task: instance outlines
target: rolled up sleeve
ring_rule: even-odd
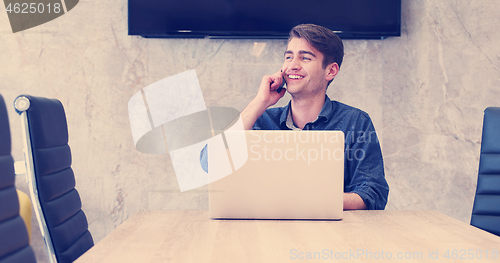
[[[383,159],[379,141],[370,118],[366,115],[360,115],[352,131],[346,135],[345,154],[344,188],[344,192],[351,192],[356,193],[362,198],[368,209],[373,210],[383,210],[387,203],[389,187],[385,178]]]

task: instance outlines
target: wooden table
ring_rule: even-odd
[[[481,230],[435,211],[345,211],[343,220],[339,221],[246,220],[211,220],[206,210],[188,210],[166,211],[146,210],[139,212],[131,217],[78,259],[75,263],[94,262],[132,262],[136,263],[153,262],[303,262],[317,261],[322,262],[344,261],[353,262],[385,262],[390,257],[393,261],[434,262],[500,262],[500,237]]]

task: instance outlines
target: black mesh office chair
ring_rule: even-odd
[[[484,113],[484,117],[480,159],[477,187],[471,218],[471,225],[475,226],[479,228],[500,236],[500,107],[488,107]]]
[[[19,214],[19,204],[18,197],[15,186],[15,180],[14,163],[11,154],[11,142],[8,117],[3,97],[0,94],[0,263],[26,263],[37,262],[34,253],[29,243],[29,238],[25,223]]]
[[[21,115],[25,139],[27,172],[34,195],[32,200],[36,208],[35,213],[39,222],[40,228],[48,249],[49,258],[51,262],[65,263],[72,262],[93,246],[93,240],[88,228],[88,223],[85,215],[81,208],[80,196],[75,188],[75,179],[71,165],[71,152],[68,143],[68,133],[65,112],[62,104],[59,100],[22,95],[15,100],[15,108]]]

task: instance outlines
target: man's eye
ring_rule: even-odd
[[[291,56],[287,56],[286,55],[285,60],[291,60],[293,58]]]
[[[312,60],[308,57],[304,57],[301,59],[306,60]]]

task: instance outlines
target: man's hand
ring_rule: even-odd
[[[244,130],[250,130],[253,126],[258,118],[262,115],[267,108],[277,103],[278,100],[283,97],[286,91],[284,88],[279,93],[275,91],[282,85],[283,79],[282,72],[278,72],[274,74],[269,76],[264,76],[260,85],[258,93],[256,96],[240,114],[244,125]]]
[[[344,193],[343,196],[343,209],[346,210],[355,210],[366,209],[367,207],[363,200],[362,199],[358,194],[354,193]]]
[[[278,100],[283,97],[286,91],[287,90],[283,89],[279,93],[275,91],[281,86],[283,81],[283,77],[282,72],[278,72],[274,74],[269,76],[264,76],[261,82],[258,93],[254,100],[261,104],[265,109],[277,103]]]

